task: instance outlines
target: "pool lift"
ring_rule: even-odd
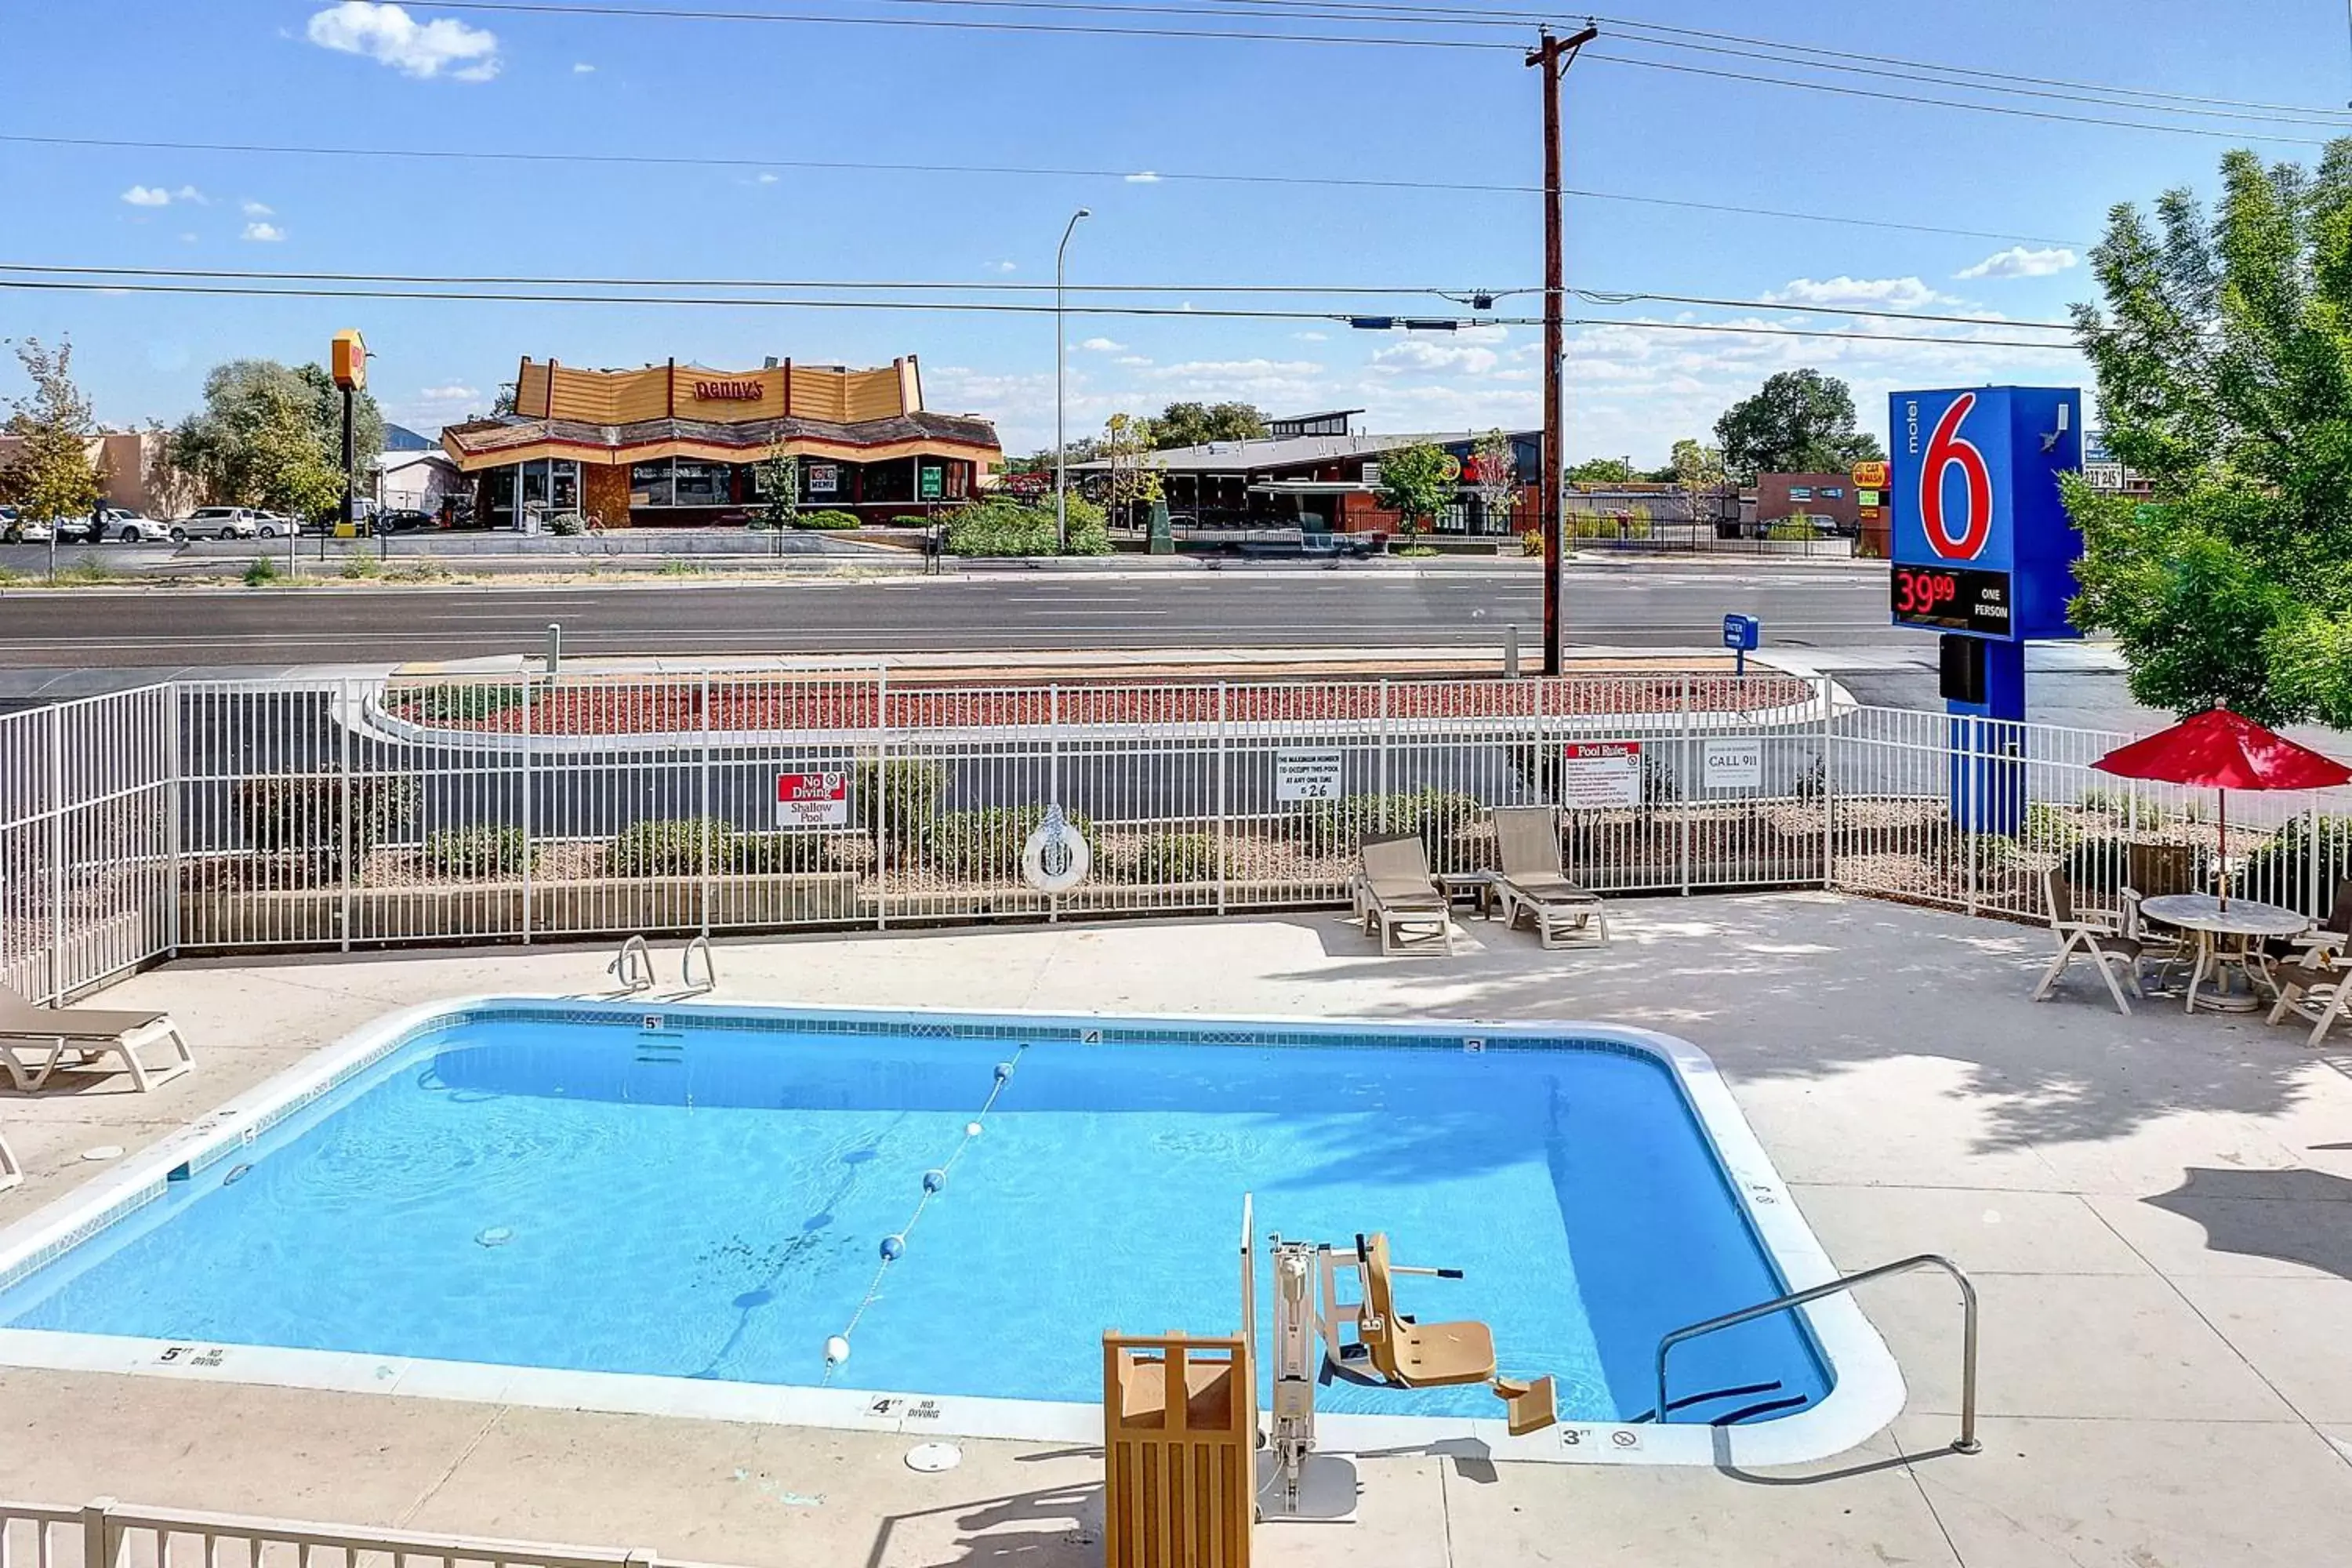
[[[1556,1424],[1555,1380],[1549,1375],[1525,1381],[1504,1378],[1497,1370],[1491,1331],[1483,1321],[1423,1324],[1395,1310],[1391,1279],[1400,1275],[1461,1280],[1462,1269],[1391,1264],[1384,1233],[1358,1234],[1352,1249],[1269,1236],[1274,1284],[1272,1441],[1259,1485],[1261,1510],[1270,1518],[1340,1520],[1353,1516],[1355,1486],[1354,1467],[1343,1458],[1316,1454],[1315,1393],[1318,1384],[1339,1379],[1367,1386],[1405,1389],[1485,1384],[1506,1404],[1508,1431],[1517,1437]],[[1340,1276],[1355,1275],[1355,1300],[1341,1300]]]

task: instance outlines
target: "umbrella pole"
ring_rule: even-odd
[[[2226,789],[2217,789],[2219,839],[2218,860],[2220,897],[2220,908],[2225,914],[2229,907],[2229,869],[2227,860],[2227,830]]]

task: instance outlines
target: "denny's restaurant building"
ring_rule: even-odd
[[[518,516],[578,511],[609,527],[742,525],[761,503],[754,466],[775,451],[798,457],[802,506],[851,511],[872,522],[965,501],[1002,456],[993,425],[980,417],[931,414],[923,408],[918,362],[909,355],[885,368],[860,371],[784,363],[756,371],[715,371],[672,362],[631,372],[583,370],[523,358],[517,380],[516,414],[445,428],[443,447],[476,485],[474,517],[489,527],[514,526]]]

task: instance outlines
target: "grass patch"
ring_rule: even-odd
[[[667,577],[683,577],[705,575],[709,574],[709,568],[700,563],[684,560],[671,560],[664,562],[657,571],[657,574]]]
[[[480,721],[521,706],[525,694],[520,684],[454,684],[413,689],[400,698],[415,716],[430,721]]]
[[[256,557],[249,563],[243,574],[243,583],[249,587],[269,586],[280,581],[282,575],[269,557]]]
[[[448,570],[438,563],[428,559],[397,568],[385,574],[385,581],[403,583],[445,582],[450,575]]]
[[[382,575],[383,568],[376,556],[365,553],[354,553],[345,557],[341,562],[339,575],[347,580],[360,580],[373,579]]]

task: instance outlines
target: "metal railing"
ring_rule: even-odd
[[[1876,1279],[1925,1268],[1938,1268],[1948,1273],[1960,1288],[1964,1310],[1959,1434],[1950,1447],[1958,1453],[1975,1454],[1981,1448],[1975,1435],[1979,1342],[1979,1304],[1974,1286],[1961,1268],[1938,1254],[1920,1254],[1864,1270],[1675,1330],[1661,1338],[1655,1359],[1657,1401],[1654,1418],[1664,1424],[1669,1410],[1667,1363],[1670,1352],[1678,1344],[1745,1323],[1788,1311]]]
[[[142,1507],[101,1498],[78,1509],[0,1500],[0,1560],[16,1568],[414,1568],[421,1562],[437,1568],[688,1568],[646,1550],[565,1545]]]
[[[1851,705],[1828,681],[1776,675],[1625,674],[1560,679],[913,686],[871,666],[803,664],[768,669],[472,674],[415,679],[179,682],[0,717],[0,980],[37,1000],[64,999],[165,952],[671,934],[1339,906],[1365,833],[1419,831],[1440,873],[1491,868],[1493,805],[1559,805],[1564,859],[1580,882],[1609,894],[1780,887],[1832,888],[1983,914],[2039,918],[2042,872],[2062,864],[2085,909],[2113,908],[2137,849],[2164,846],[2205,885],[2226,865],[2235,894],[2322,916],[2352,865],[2352,790],[2233,799],[2227,840],[2200,792],[2109,778],[2088,764],[2129,735]],[[1021,847],[1048,803],[1087,837],[1094,869],[1076,889],[1048,896],[1022,879]],[[833,808],[780,816],[779,787],[832,776]]]

